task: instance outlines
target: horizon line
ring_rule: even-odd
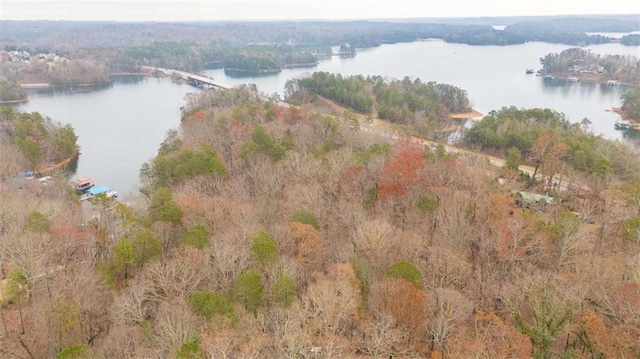
[[[471,16],[440,16],[418,17],[392,17],[386,18],[382,17],[344,18],[256,18],[234,19],[164,19],[160,20],[148,19],[42,19],[0,19],[0,22],[10,21],[59,22],[91,22],[144,23],[196,23],[219,22],[325,22],[339,22],[362,21],[421,21],[435,19],[487,19],[498,18],[502,19],[517,18],[546,18],[569,17],[593,17],[604,16],[608,17],[623,16],[638,16],[640,21],[640,13],[572,13],[570,14],[557,14],[551,15],[547,14],[527,15],[493,15]]]

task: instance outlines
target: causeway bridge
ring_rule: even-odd
[[[196,74],[184,71],[172,69],[160,68],[148,66],[142,66],[143,70],[153,72],[155,71],[160,72],[168,76],[175,76],[174,74],[179,75],[182,79],[187,81],[190,84],[198,87],[205,88],[209,87],[209,88],[232,89],[234,86],[218,82],[210,78]]]

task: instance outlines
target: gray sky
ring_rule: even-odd
[[[634,0],[471,0],[274,0],[187,0],[177,1],[137,0],[133,1],[117,0],[0,0],[0,20],[125,20],[155,20],[159,21],[176,20],[246,20],[269,19],[340,19],[385,18],[447,17],[579,14],[640,14],[640,0]]]

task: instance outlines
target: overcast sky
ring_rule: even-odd
[[[175,20],[237,20],[278,19],[360,19],[383,18],[453,17],[578,14],[640,14],[640,0],[477,0],[234,0],[185,0],[179,1],[137,0],[133,1],[117,0],[0,0],[0,20],[121,20],[125,21],[140,20],[168,21]]]

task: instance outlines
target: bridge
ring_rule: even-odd
[[[156,72],[160,72],[168,76],[174,76],[178,75],[181,79],[186,80],[190,84],[202,88],[210,88],[231,89],[235,86],[230,85],[221,83],[214,80],[208,77],[203,76],[196,74],[174,69],[159,68],[147,66],[142,66],[143,71]]]

